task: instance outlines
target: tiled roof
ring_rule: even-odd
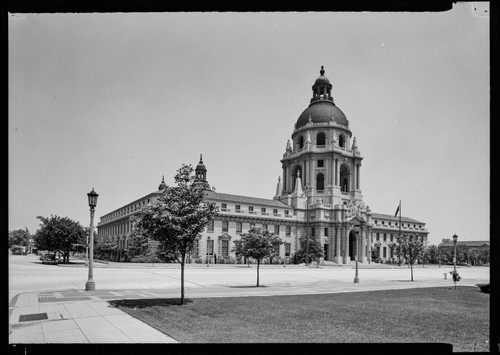
[[[469,247],[480,247],[484,245],[490,246],[490,242],[488,241],[457,241],[457,246],[459,245],[463,245]],[[439,246],[444,247],[453,247],[454,245],[453,241],[444,241],[439,244]]]
[[[372,219],[380,219],[394,221],[399,222],[399,216],[394,217],[393,215],[382,214],[376,213],[372,213]],[[407,217],[401,216],[401,222],[412,223],[418,223],[422,224],[424,223]]]
[[[252,197],[220,193],[212,191],[207,191],[207,198],[212,200],[237,203],[242,203],[252,205],[260,206],[260,205],[276,207],[291,209],[292,207],[285,204],[277,200]]]

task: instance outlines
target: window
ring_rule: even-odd
[[[386,258],[387,254],[387,252],[386,247],[383,247],[383,257]]]
[[[319,191],[323,191],[324,189],[324,175],[322,174],[318,174],[316,178],[316,190]]]
[[[274,252],[275,252],[278,257],[279,255],[279,251],[280,247],[279,249],[280,245],[278,244],[277,243],[274,247]]]
[[[262,224],[262,229],[266,231],[268,230],[268,225],[266,224]]]
[[[222,224],[222,232],[228,232],[228,221],[223,221]]]
[[[321,132],[317,134],[317,136],[316,140],[317,146],[324,146],[325,144],[325,134],[322,132]]]
[[[213,255],[213,253],[214,241],[212,240],[207,240],[207,255]]]
[[[386,224],[385,223],[385,221],[382,221],[382,225]]]
[[[311,229],[311,236],[315,236],[315,229],[313,226]]]
[[[225,240],[223,240],[222,243],[222,255],[223,257],[227,257],[228,255],[229,241]]]
[[[278,209],[273,209],[273,214],[278,214]]]
[[[287,210],[285,210],[284,213],[287,217],[289,215],[289,211]]]
[[[339,137],[339,146],[343,148],[345,147],[345,140],[344,135],[341,134]]]
[[[393,242],[393,236],[391,233],[390,237],[390,241]]]
[[[383,234],[383,241],[386,242],[386,234]]]
[[[280,230],[279,225],[275,225],[274,228],[274,234],[279,234]]]
[[[324,167],[324,160],[318,160],[317,165],[317,167]]]
[[[226,203],[222,203],[221,206],[222,211],[226,211],[227,207],[227,204]]]
[[[254,212],[254,207],[252,206],[250,206],[248,207],[249,213],[253,214]]]
[[[304,145],[304,140],[303,136],[300,136],[299,141],[299,149],[302,149]]]
[[[376,233],[376,241],[379,241],[380,240],[379,233]]]
[[[328,235],[328,228],[324,228],[324,236],[327,237]]]
[[[235,208],[236,212],[240,212],[240,210],[241,206],[239,205],[235,205]]]
[[[241,233],[242,231],[242,222],[236,222],[236,231],[237,233]]]
[[[290,256],[291,248],[291,243],[285,243],[285,256]]]
[[[213,232],[214,230],[214,220],[211,220],[209,224],[208,223],[207,231],[209,232]]]
[[[286,235],[289,235],[287,236],[291,235],[291,226],[287,225],[286,228]]]

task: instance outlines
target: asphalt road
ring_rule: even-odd
[[[81,260],[69,260],[75,263],[68,265],[43,265],[37,255],[9,255],[9,303],[15,295],[23,292],[49,290],[84,289],[89,270]],[[98,290],[159,289],[180,290],[180,265],[115,263],[103,264],[95,262],[94,267],[94,280]],[[329,286],[353,288],[354,266],[323,266],[319,268],[300,265],[262,265],[260,269],[260,285],[271,286],[285,290],[290,287],[308,290],[327,290]],[[202,295],[204,289],[208,291],[219,287],[218,294],[233,289],[255,286],[256,280],[256,265],[212,265],[188,264],[185,270],[185,285],[188,297],[190,292]],[[362,265],[359,271],[360,286],[368,284],[374,285],[378,283],[398,286],[410,280],[410,269],[406,266],[390,268],[378,268],[373,264],[368,266]],[[448,271],[454,270],[452,266],[425,266],[417,265],[413,270],[415,282],[445,286],[453,284]],[[459,267],[458,271],[462,278],[459,284],[463,286],[489,282],[489,267]],[[443,272],[448,272],[447,280],[444,280]]]

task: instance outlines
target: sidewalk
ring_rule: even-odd
[[[178,298],[180,290],[176,288],[168,289],[112,290],[101,290],[90,292],[79,290],[68,290],[29,292],[19,294],[13,299],[9,308],[9,344],[80,343],[163,343],[178,343],[177,341],[146,324],[110,305],[107,301],[125,299]],[[454,283],[449,280],[432,280],[411,282],[393,281],[366,281],[356,284],[350,280],[320,284],[315,282],[291,285],[284,284],[260,287],[225,285],[202,287],[186,287],[186,298],[267,296],[296,294],[297,295],[372,291],[381,290],[430,287],[452,287]],[[473,283],[464,283],[460,286],[473,286]]]
[[[74,290],[53,292],[32,292],[19,294],[13,300],[9,308],[9,344],[77,343],[177,343],[177,341],[157,330],[108,304],[107,300],[116,299],[153,297],[144,291],[131,292],[127,291],[101,291],[89,292]]]

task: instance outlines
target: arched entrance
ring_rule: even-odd
[[[354,261],[357,250],[356,241],[356,232],[355,230],[351,230],[349,233],[349,258],[348,260]]]

